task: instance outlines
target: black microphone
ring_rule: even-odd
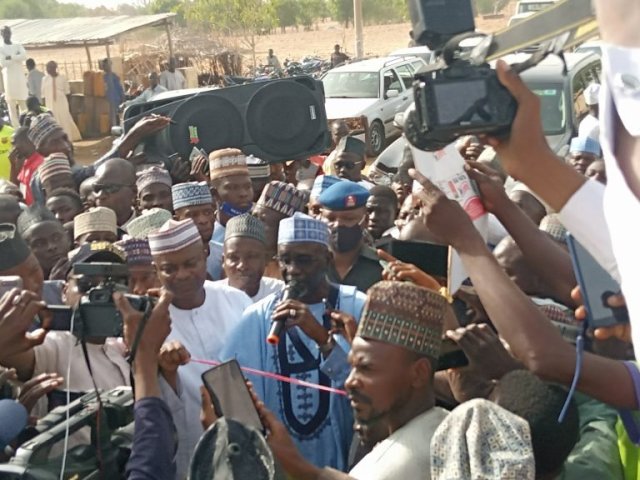
[[[271,345],[277,345],[279,342],[281,333],[283,332],[285,328],[286,320],[279,319],[273,321],[269,332],[266,339],[267,343]],[[281,302],[291,299],[296,299],[302,296],[304,292],[303,286],[298,282],[292,280],[286,286],[282,297]]]

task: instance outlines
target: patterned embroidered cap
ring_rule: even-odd
[[[281,245],[295,243],[318,243],[329,247],[329,229],[326,223],[320,221],[300,212],[296,212],[293,216],[280,220],[278,232],[278,244]]]
[[[333,175],[320,175],[315,178],[313,184],[310,194],[311,200],[317,199],[325,190],[334,184],[343,180]]]
[[[114,211],[105,207],[96,207],[78,215],[74,219],[74,239],[76,240],[83,235],[92,232],[111,232],[117,236],[117,219]]]
[[[139,239],[128,237],[115,243],[116,246],[121,247],[126,256],[126,262],[130,265],[150,265],[152,262],[152,258],[148,240],[144,239]]]
[[[172,218],[171,212],[160,208],[154,208],[142,211],[140,215],[132,220],[127,225],[127,232],[130,237],[138,239],[147,239],[149,234],[154,233],[162,227],[166,222]]]
[[[305,195],[295,187],[290,184],[278,181],[272,181],[265,186],[259,199],[255,206],[261,206],[269,208],[288,217],[292,216],[296,212],[302,210],[307,202]]]
[[[238,216],[232,217],[226,224],[224,239],[225,243],[228,239],[238,237],[252,238],[266,244],[265,228],[262,222],[252,215],[248,214],[244,214]]]
[[[405,282],[382,281],[371,286],[367,292],[367,298],[357,332],[358,336],[397,345],[418,353],[435,359],[439,358],[443,337],[443,325],[447,303],[446,299],[437,292]]]
[[[57,122],[51,114],[43,113],[32,119],[29,127],[28,136],[29,140],[34,144],[36,150],[39,150],[43,143],[47,140],[49,136],[55,133],[64,133],[63,129]]]
[[[571,140],[570,147],[570,153],[590,153],[598,157],[601,155],[601,148],[599,143],[596,139],[589,137],[575,137]]]
[[[170,174],[166,169],[156,166],[152,166],[137,173],[136,188],[137,186],[138,193],[148,186],[154,184],[162,184],[171,188],[172,184],[172,180]]]
[[[16,227],[12,224],[6,223],[0,224],[0,271],[8,270],[19,265],[27,259],[31,252],[28,246],[17,231]]]
[[[49,221],[59,223],[54,214],[47,208],[37,204],[33,204],[21,213],[17,221],[17,230],[20,235],[24,236],[25,232],[35,225],[44,222]]]
[[[172,190],[173,206],[174,210],[190,206],[212,204],[213,200],[208,184],[205,182],[186,182],[173,185]]]
[[[542,218],[539,227],[539,229],[547,233],[555,240],[560,243],[566,243],[566,236],[568,232],[564,225],[560,222],[559,215],[555,214],[549,214]]]
[[[431,441],[431,480],[492,479],[535,480],[535,462],[530,430],[528,422],[515,414],[486,399],[474,399],[463,403],[450,412],[435,431]]]
[[[149,234],[148,239],[152,256],[178,251],[197,242],[202,242],[198,229],[191,217],[181,221],[171,219],[164,224],[156,233]]]
[[[253,179],[260,179],[269,178],[271,173],[270,169],[270,165],[261,159],[256,157],[252,155],[246,156],[246,161],[250,177]]]
[[[364,187],[352,181],[344,180],[331,185],[317,199],[322,206],[330,210],[337,211],[341,211],[364,207],[370,195],[369,191]]]
[[[209,156],[210,176],[211,180],[214,180],[228,176],[236,175],[249,174],[246,157],[241,150],[232,148],[226,148],[211,152]]]
[[[69,161],[66,155],[62,153],[54,153],[45,158],[38,171],[41,182],[43,182],[57,175],[64,174],[71,176],[72,173]]]

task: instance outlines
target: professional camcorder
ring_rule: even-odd
[[[83,294],[76,307],[58,306],[49,307],[52,317],[49,327],[50,330],[57,330],[70,331],[78,338],[101,337],[120,337],[123,333],[123,324],[121,316],[116,308],[112,297],[115,292],[128,292],[126,281],[128,277],[128,268],[126,264],[108,263],[75,263],[72,270],[79,289]],[[150,312],[154,304],[154,298],[147,296],[141,296],[125,293],[125,297],[135,309],[141,312]]]
[[[412,144],[418,148],[430,151],[441,149],[463,135],[476,134],[507,135],[516,113],[517,103],[510,93],[499,83],[495,71],[486,63],[473,64],[460,43],[472,37],[477,37],[470,0],[410,0],[409,9],[413,24],[413,39],[437,52],[438,58],[436,64],[425,66],[416,73],[413,86],[415,107],[405,120],[405,135]]]
[[[72,478],[80,480],[115,479],[124,478],[125,467],[132,448],[134,419],[133,410],[134,399],[131,387],[118,387],[111,390],[97,393],[90,392],[66,406],[58,407],[37,422],[37,426],[27,427],[23,433],[23,442],[12,459],[7,463],[0,464],[0,478],[8,480],[59,480],[62,466],[62,453],[58,447],[63,444],[66,434],[72,435],[85,427],[91,430],[90,444],[81,444],[70,448],[67,453],[64,478]]]

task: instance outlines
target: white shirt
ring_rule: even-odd
[[[0,44],[0,68],[2,68],[2,74],[5,94],[7,98],[14,100],[26,100],[28,95],[28,89],[23,64],[27,57],[26,52],[22,45],[15,43],[5,44],[3,40]]]
[[[186,88],[186,82],[184,77],[180,71],[176,70],[173,73],[166,70],[160,74],[159,84],[168,90],[177,90]]]
[[[614,116],[615,110],[629,134],[636,137],[640,136],[640,119],[637,114],[640,109],[640,48],[632,49],[603,44],[603,81],[600,93],[601,145],[603,150],[608,182],[604,193],[604,213],[609,229],[613,250],[620,274],[622,291],[625,297],[631,320],[633,341],[635,352],[640,351],[640,281],[637,268],[640,263],[640,249],[638,249],[638,227],[637,220],[640,216],[640,201],[629,188],[614,156]],[[634,163],[640,159],[634,158]]]
[[[578,136],[582,138],[585,137],[590,137],[595,140],[599,140],[600,131],[599,122],[598,118],[590,114],[589,114],[583,118],[579,125]]]
[[[86,363],[81,344],[70,332],[51,331],[46,335],[44,343],[34,348],[35,356],[34,377],[42,373],[57,373],[64,378],[64,382],[60,389],[69,389],[74,392],[83,392],[94,391],[93,383]],[[108,390],[120,386],[130,386],[130,367],[125,358],[126,347],[121,339],[110,338],[102,345],[87,343],[86,346],[97,388]],[[70,376],[67,379],[67,369],[71,358]]]
[[[411,480],[415,479],[430,480],[430,464],[431,460],[430,447],[431,439],[437,428],[447,415],[447,411],[439,407],[435,407],[418,416],[378,444],[349,472],[349,476],[359,480]]]
[[[70,332],[52,331],[47,334],[44,343],[34,348],[35,358],[35,364],[32,378],[43,373],[56,373],[65,379],[59,390],[69,389],[74,393],[94,391],[94,387],[81,344]],[[96,385],[98,389],[108,390],[121,386],[130,386],[130,367],[125,357],[126,348],[121,339],[108,338],[103,345],[87,343],[86,347]],[[84,428],[71,435],[69,442],[69,448],[77,445],[90,443],[90,429]],[[39,401],[34,411],[35,415],[42,416],[46,414],[47,402],[45,397]],[[51,455],[61,455],[63,446],[61,442],[53,446]],[[70,364],[69,376],[66,374]]]
[[[129,101],[125,102],[125,106],[135,105],[145,103],[151,100],[159,94],[167,91],[167,89],[161,85],[157,85],[154,89],[148,88],[143,91],[139,96]]]
[[[218,360],[220,352],[224,344],[226,336],[233,326],[240,321],[245,308],[252,304],[250,298],[243,292],[234,288],[205,280],[205,301],[200,307],[190,310],[181,310],[172,305],[169,310],[172,323],[172,330],[166,341],[179,340],[195,359]],[[178,394],[176,394],[163,379],[161,383],[162,395],[172,412],[178,435],[177,467],[178,471],[177,478],[182,478],[186,475],[191,455],[199,438],[203,432],[200,420],[201,399],[199,387],[202,385],[201,374],[212,367],[195,363],[191,363],[179,368]]]
[[[280,292],[284,287],[285,283],[281,280],[273,278],[267,277],[262,277],[260,282],[260,286],[257,294],[252,297],[251,298],[254,304],[274,293]],[[227,277],[225,279],[214,282],[214,284],[221,284],[227,286],[229,281]]]
[[[588,180],[574,194],[567,202],[559,213],[559,218],[562,224],[616,281],[620,282],[620,275],[613,249],[604,210],[604,201],[605,186],[594,180]]]

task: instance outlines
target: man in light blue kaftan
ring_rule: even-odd
[[[322,222],[300,213],[280,221],[278,240],[278,258],[288,290],[287,299],[283,300],[283,293],[276,293],[247,308],[240,323],[232,330],[225,343],[220,360],[236,358],[240,365],[342,390],[350,369],[347,360],[350,343],[341,335],[328,333],[332,328],[354,326],[360,317],[366,296],[354,287],[330,284],[326,275],[331,259],[328,227]],[[303,455],[317,466],[328,466],[345,471],[348,451],[353,435],[353,416],[347,396],[248,374],[257,394],[287,427]],[[277,346],[266,342],[273,320],[283,320],[286,326],[280,335]]]

